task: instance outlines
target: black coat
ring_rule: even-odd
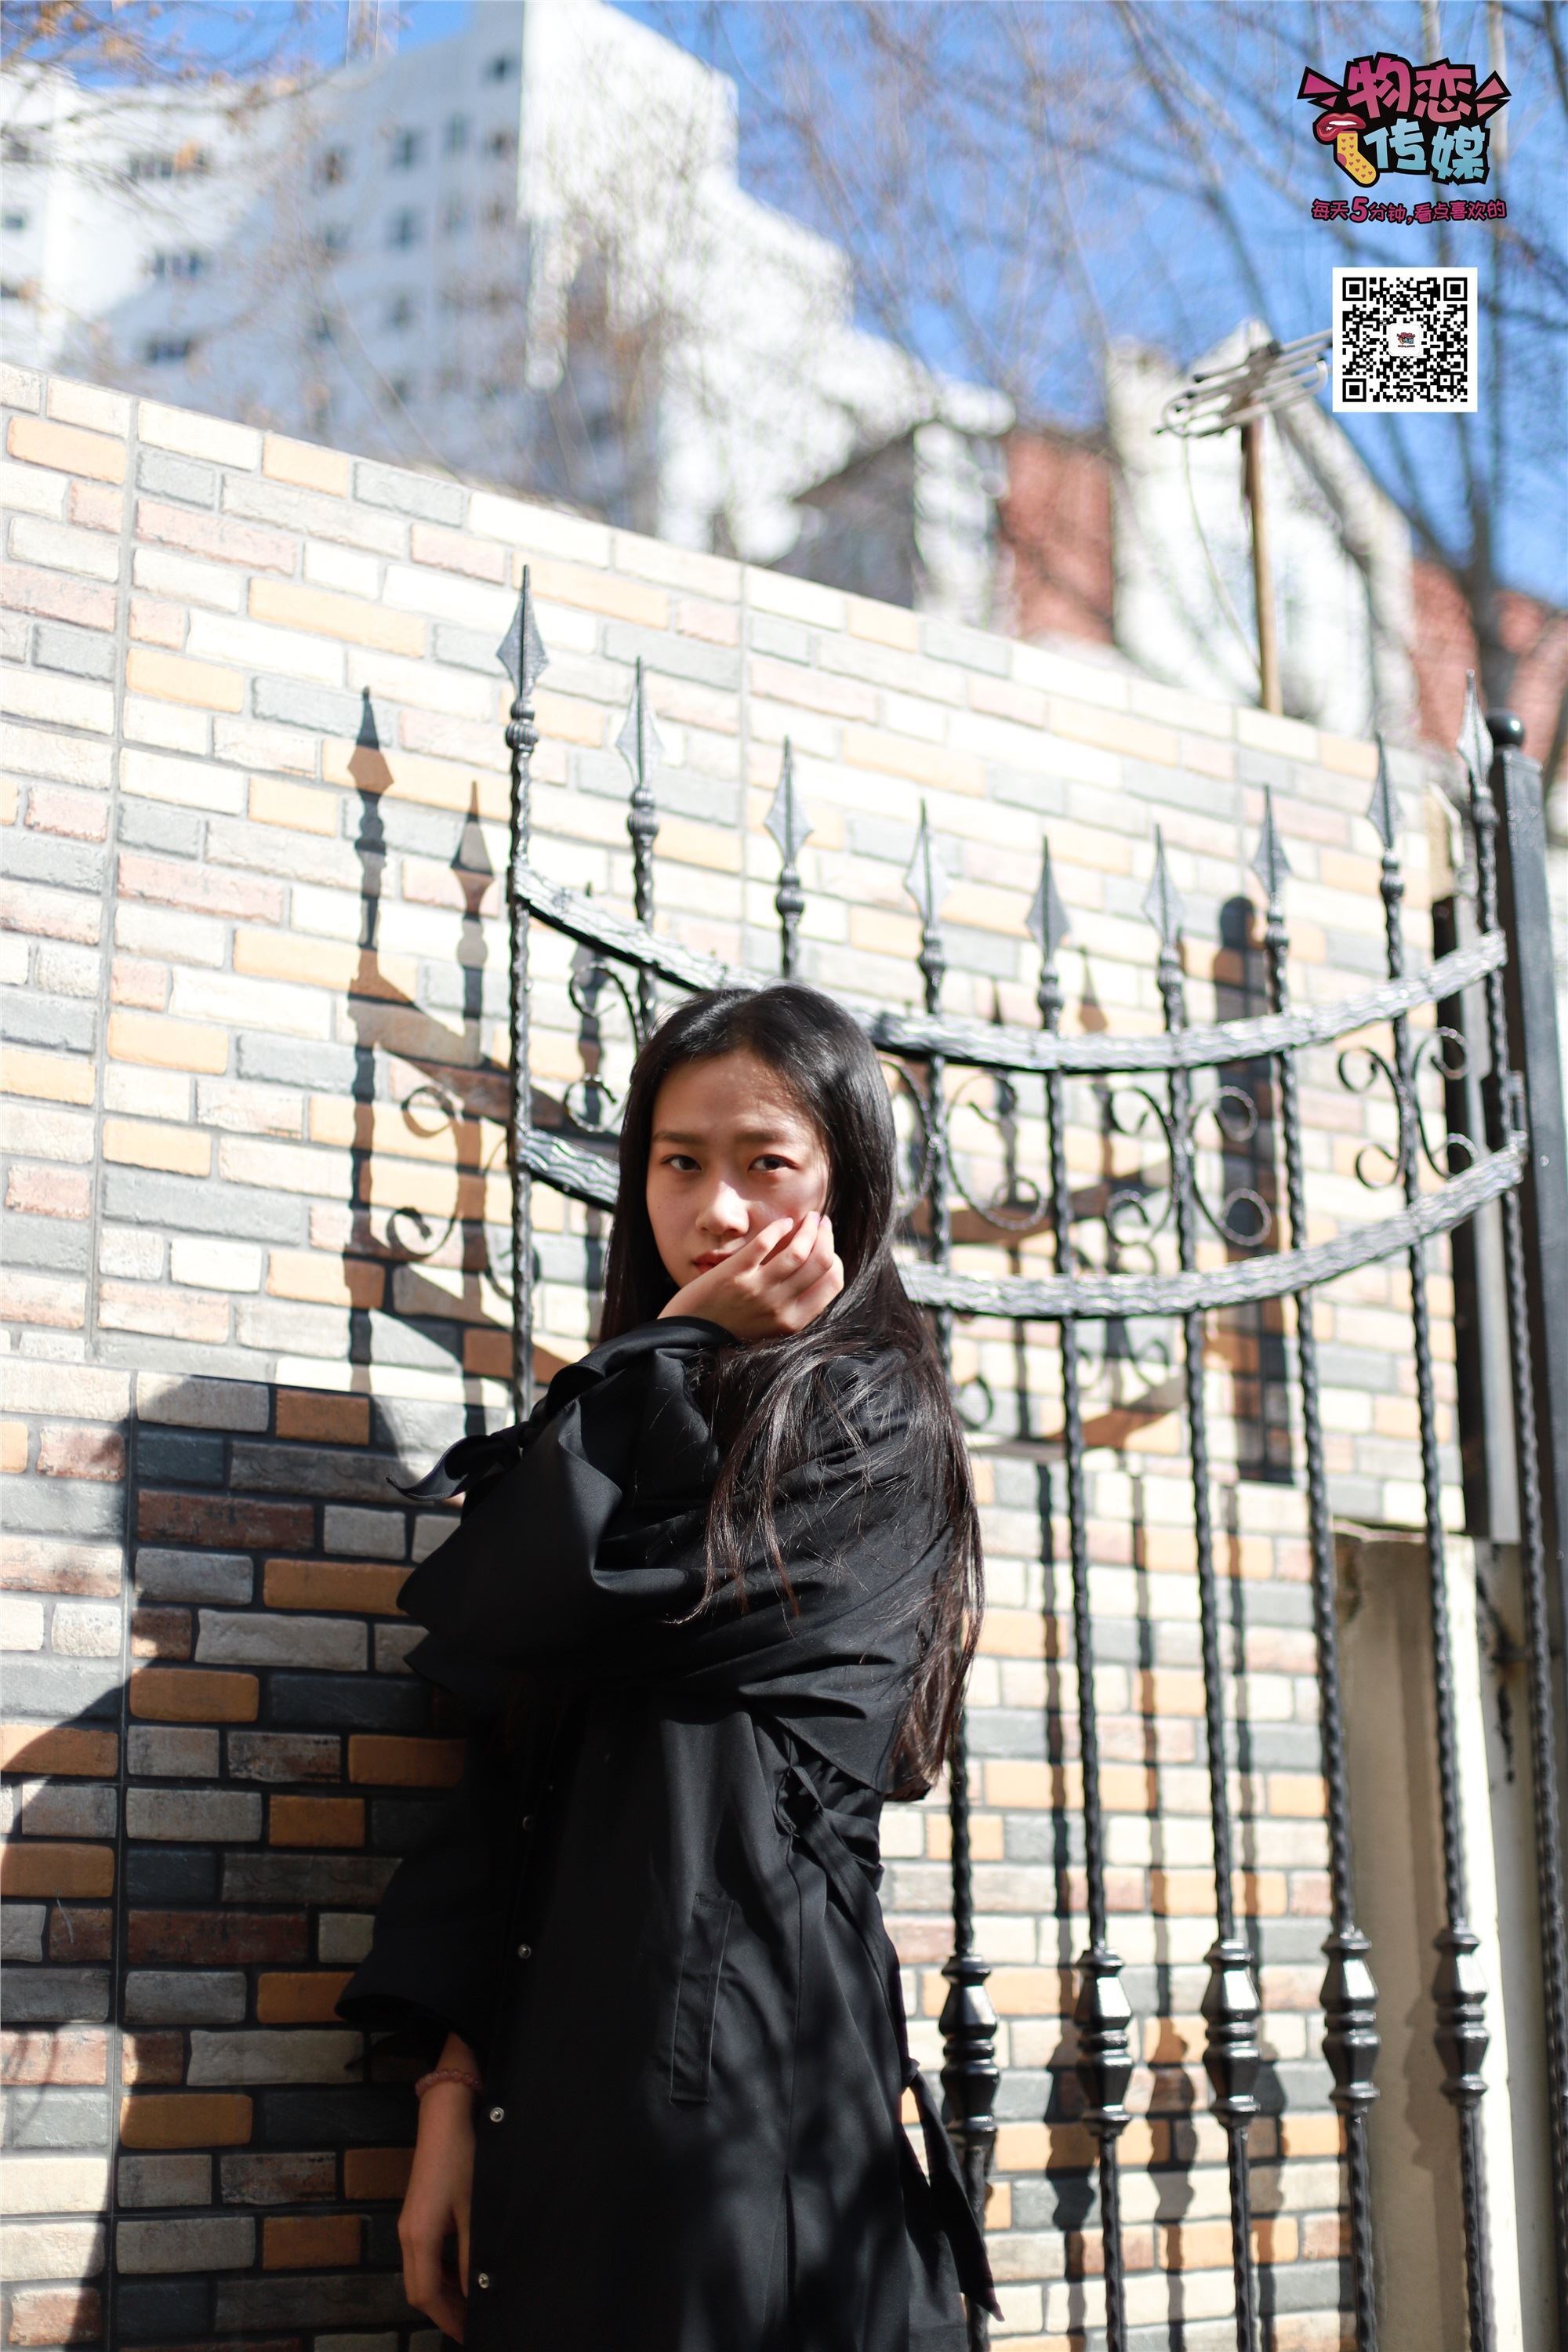
[[[799,1611],[790,1612],[765,1561],[748,1564],[746,1608],[722,1595],[686,1623],[703,1590],[703,1522],[719,1455],[689,1376],[726,1334],[701,1321],[665,1319],[602,1345],[559,1376],[529,1424],[452,1449],[445,1469],[470,1489],[460,1527],[403,1587],[402,1607],[430,1631],[410,1663],[494,1719],[437,1833],[395,1874],[340,2013],[357,2026],[432,2024],[455,2030],[480,2052],[485,2073],[473,2208],[468,2332],[470,2352],[963,2352],[961,2287],[990,2302],[990,2278],[948,2141],[922,2080],[924,2172],[899,2121],[900,2090],[910,2078],[896,1959],[876,1902],[878,1822],[923,1604],[946,1540],[930,1502],[902,1480],[900,1381],[887,1359],[844,1360],[823,1378],[819,1443],[781,1489],[776,1523]]]

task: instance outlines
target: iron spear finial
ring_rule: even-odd
[[[1271,789],[1266,786],[1264,792],[1265,806],[1263,825],[1251,869],[1264,886],[1269,915],[1277,915],[1282,911],[1285,884],[1292,872],[1275,818]]]
[[[905,887],[919,909],[923,928],[928,933],[933,929],[951,884],[930,825],[927,805],[922,798],[920,823],[912,857],[904,877]]]
[[[1054,965],[1058,948],[1070,934],[1070,922],[1055,884],[1048,837],[1043,841],[1040,874],[1035,895],[1026,918],[1026,927],[1040,948],[1043,962],[1047,966]]]
[[[1155,863],[1150,885],[1142,904],[1142,912],[1157,932],[1163,952],[1171,955],[1181,942],[1184,915],[1184,904],[1169,870],[1162,827],[1155,826]]]
[[[525,564],[517,610],[497,651],[499,658],[512,679],[520,699],[527,701],[539,677],[550,660],[538,629],[531,584],[531,568]]]
[[[1487,788],[1493,752],[1492,739],[1480,708],[1474,671],[1467,672],[1465,703],[1456,748],[1465,764],[1473,790],[1479,793]]]
[[[1386,854],[1394,850],[1398,829],[1398,810],[1384,739],[1380,735],[1376,738],[1377,752],[1377,768],[1372,800],[1367,814]]]
[[[792,744],[787,737],[784,740],[780,773],[774,796],[763,821],[764,828],[775,841],[784,865],[792,866],[813,829],[807,821],[795,786]]]
[[[656,730],[647,697],[641,656],[637,659],[633,696],[615,746],[627,764],[637,790],[646,793],[663,761],[663,747]]]

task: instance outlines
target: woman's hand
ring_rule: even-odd
[[[429,2086],[420,2100],[415,2159],[398,2223],[406,2300],[459,2344],[464,2340],[468,2275],[470,2208],[475,2147],[472,2091],[463,2083],[441,2082]],[[475,2074],[480,2071],[476,2054],[453,2035],[443,2049],[439,2065]],[[457,2279],[446,2263],[445,2245],[455,2234],[457,2244]]]
[[[825,1213],[816,1212],[773,1222],[680,1289],[662,1310],[660,1318],[689,1316],[716,1322],[742,1342],[798,1332],[817,1317],[844,1288],[843,1266],[834,1249],[831,1222]]]

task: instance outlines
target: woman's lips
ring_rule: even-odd
[[[710,1270],[725,1261],[733,1252],[717,1252],[704,1255],[694,1259],[693,1263],[700,1271]]]

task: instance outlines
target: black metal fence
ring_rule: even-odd
[[[1568,1226],[1552,1001],[1520,961],[1549,960],[1537,773],[1517,747],[1517,722],[1483,724],[1471,681],[1461,737],[1476,881],[1474,936],[1423,971],[1406,971],[1395,799],[1382,760],[1369,815],[1381,844],[1387,979],[1331,1007],[1291,1003],[1285,846],[1268,803],[1253,868],[1263,889],[1267,1011],[1204,1027],[1188,1022],[1181,905],[1160,840],[1147,901],[1163,1028],[1154,1035],[1063,1034],[1059,953],[1069,929],[1046,844],[1028,925],[1040,950],[1037,1030],[944,1018],[942,861],[924,810],[907,886],[921,916],[921,1013],[855,1006],[884,1059],[909,1131],[906,1287],[928,1310],[950,1369],[957,1317],[1056,1328],[1081,1766],[1089,1940],[1078,1970],[1077,2071],[1098,2158],[1108,2347],[1127,2345],[1118,2150],[1133,2064],[1131,2014],[1108,1921],[1082,1403],[1091,1336],[1136,1353],[1130,1330],[1163,1324],[1176,1333],[1197,1573],[1215,1923],[1203,2007],[1213,2108],[1227,2137],[1237,2352],[1257,2352],[1259,2321],[1247,2143],[1258,2104],[1260,1996],[1236,1906],[1205,1368],[1208,1318],[1222,1310],[1290,1304],[1295,1423],[1303,1456],[1330,1865],[1331,1921],[1321,1995],[1331,2101],[1343,2119],[1352,2302],[1359,2352],[1377,2344],[1376,2251],[1367,2126],[1380,2046],[1373,1953],[1355,1916],[1331,1515],[1314,1300],[1334,1276],[1397,1257],[1407,1263],[1428,1577],[1444,1895],[1431,2021],[1458,2134],[1470,2352],[1500,2352],[1491,2306],[1480,2125],[1488,1996],[1468,1911],[1426,1244],[1500,1202],[1506,1297],[1487,1303],[1504,1333],[1516,1449],[1534,1832],[1546,2024],[1544,2099],[1549,2106],[1560,2325],[1568,2332],[1568,2019],[1556,1751],[1563,1592],[1563,1328],[1542,1323],[1542,1302],[1562,1295]],[[534,1181],[598,1210],[614,1206],[614,1087],[597,1066],[552,1129],[534,1125],[529,1069],[531,921],[578,942],[572,998],[594,1035],[606,998],[619,1001],[634,1046],[658,1020],[660,992],[762,982],[653,931],[657,742],[639,667],[620,748],[629,766],[635,921],[543,878],[530,860],[533,688],[545,663],[527,578],[500,656],[513,679],[510,870],[514,1402],[521,1416],[532,1403]],[[953,1930],[942,2029],[946,2112],[979,2210],[996,2134],[996,2022],[974,1937],[966,1741],[961,1728],[949,1775]],[[1394,1192],[1403,1205],[1321,1240],[1310,1240],[1299,1060],[1334,1045],[1342,1084],[1384,1098],[1386,1140],[1363,1147],[1357,1173]],[[786,746],[767,828],[778,846],[779,971],[794,975],[805,903],[797,860],[810,831]],[[1069,1175],[1068,1084],[1089,1082],[1109,1156],[1091,1236]],[[1480,1000],[1485,1078],[1464,1095],[1466,1038],[1443,1022],[1413,1029],[1413,1013]],[[983,1278],[953,1265],[955,1202],[966,1227],[1012,1252],[1013,1273]],[[982,1119],[996,1182],[979,1184],[952,1142],[962,1106]],[[1433,1132],[1436,1079],[1483,1106],[1476,1132]],[[1020,1090],[1041,1087],[1040,1176],[1021,1164]],[[1118,1176],[1116,1140],[1142,1138],[1162,1156],[1158,1170]],[[1515,912],[1516,947],[1500,919],[1499,796],[1509,828],[1501,877]],[[1036,1238],[1050,1251],[1038,1272],[1023,1267]],[[986,2342],[985,2315],[973,2313],[971,2343]],[[960,1395],[972,1418],[996,1401]]]

